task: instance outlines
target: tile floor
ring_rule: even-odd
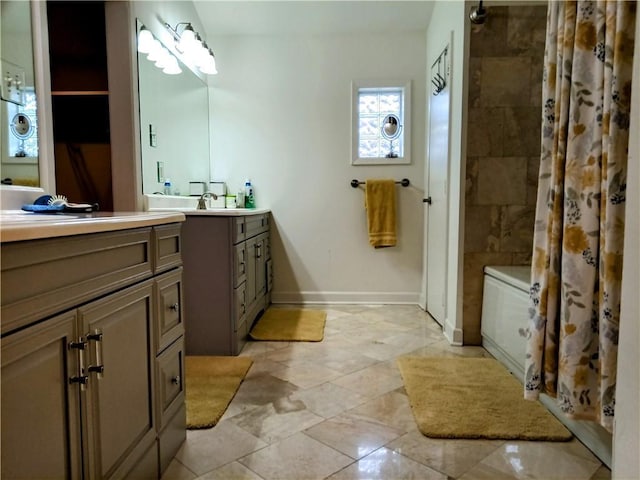
[[[444,338],[438,325],[417,306],[322,306],[328,314],[324,341],[319,343],[249,342],[240,354],[253,357],[254,363],[221,421],[212,429],[187,432],[187,438],[162,480],[185,479],[219,480],[378,479],[470,480],[475,479],[611,479],[610,471],[575,438],[569,443],[430,439],[420,434],[416,428],[395,359],[406,354],[490,356],[482,347],[452,347]]]

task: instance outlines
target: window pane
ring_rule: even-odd
[[[360,93],[359,96],[359,111],[361,114],[372,113],[378,113],[379,109],[379,99],[377,94],[364,94]]]
[[[22,140],[9,133],[8,140],[9,156],[19,156],[38,157],[38,133],[36,101],[36,96],[33,88],[25,88],[25,105],[21,106],[11,103],[7,103],[7,124],[9,125],[12,121],[15,115],[19,113],[25,113],[30,119],[33,127],[32,132],[29,138]]]
[[[400,107],[401,99],[400,93],[389,93],[387,94],[382,94],[380,97],[380,111],[386,113],[394,113],[399,115],[400,111]]]
[[[369,158],[380,157],[379,139],[367,140],[361,140],[359,143],[359,157],[364,158]]]
[[[382,137],[381,128],[384,117],[390,113],[399,116],[401,126],[404,125],[403,98],[403,89],[376,88],[369,88],[359,89],[358,98],[359,103],[358,122],[358,157],[363,158],[380,158],[390,155],[400,157],[404,156],[404,131],[392,142]]]
[[[379,132],[380,124],[380,120],[378,116],[374,117],[361,117],[359,123],[359,127],[360,137],[369,136],[377,136]]]

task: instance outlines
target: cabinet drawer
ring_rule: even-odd
[[[261,214],[259,215],[253,215],[245,217],[246,229],[246,238],[250,238],[261,233],[265,232],[269,230],[269,223],[268,214]]]
[[[247,258],[247,253],[245,243],[238,244],[234,248],[235,253],[234,257],[233,286],[236,287],[238,286],[246,280]]]
[[[183,402],[184,392],[184,346],[183,337],[181,337],[156,358],[158,380],[157,390],[157,394],[158,415],[160,428],[164,428],[170,418],[179,409]]]
[[[243,217],[233,217],[232,222],[233,228],[232,232],[233,236],[233,244],[236,244],[246,239],[245,218]]]
[[[235,309],[233,317],[234,323],[234,331],[237,331],[239,326],[242,322],[246,313],[246,284],[244,283],[235,289],[234,288]]]
[[[155,352],[158,353],[165,348],[184,333],[184,327],[182,275],[183,269],[180,268],[160,276],[155,283],[156,293],[156,313]]]
[[[76,306],[115,290],[135,283],[152,275],[151,248],[151,228],[139,229],[9,243],[2,245],[1,299],[2,335],[46,317]]]
[[[181,224],[171,224],[153,227],[153,245],[154,273],[161,272],[182,264],[181,251]]]

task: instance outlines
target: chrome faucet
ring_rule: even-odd
[[[198,201],[197,209],[203,210],[207,210],[205,198],[209,197],[214,199],[212,200],[217,200],[219,196],[214,193],[210,192],[204,192],[200,197]]]

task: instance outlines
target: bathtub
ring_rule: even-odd
[[[482,345],[488,351],[520,380],[524,382],[526,343],[525,333],[528,323],[530,266],[485,266],[484,271],[484,282],[481,324]],[[605,464],[611,468],[612,444],[612,436],[601,426],[593,422],[572,420],[565,417],[556,403],[555,399],[543,394],[539,400],[583,443]]]
[[[482,345],[520,379],[524,379],[524,366],[526,342],[525,336],[528,320],[528,297],[530,274],[530,266],[486,266],[484,270],[484,283],[481,324]]]

